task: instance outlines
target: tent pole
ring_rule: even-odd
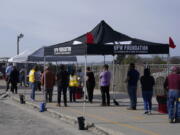
[[[58,65],[56,60],[56,75],[58,71]]]
[[[115,74],[115,67],[114,58],[114,54],[113,57],[113,72],[112,85],[113,95],[113,99],[115,99],[115,95],[114,88],[115,84],[114,86],[114,80],[115,76],[114,78]]]
[[[24,86],[25,85],[25,88],[27,86],[27,68],[28,66],[27,66],[27,62],[25,64],[24,70],[25,70]],[[23,90],[24,99],[26,94],[26,90],[25,89]],[[21,82],[22,83],[22,82]],[[23,85],[23,84],[22,84]]]
[[[86,75],[87,61],[87,45],[86,43],[85,52],[85,61],[84,65],[85,63],[84,68],[84,97],[83,110],[83,115],[85,118],[85,111],[86,107],[85,109],[86,105],[86,97],[87,93],[86,80]]]
[[[27,85],[27,73],[28,75],[27,70],[28,66],[27,65],[27,61],[25,64],[25,85]]]
[[[44,79],[43,92],[43,102],[46,103],[46,99],[45,88],[45,84],[46,80],[45,71],[46,60],[46,56],[44,56]]]
[[[104,66],[105,64],[105,54],[104,56]]]
[[[85,60],[84,73],[84,97],[83,110],[83,115],[85,118],[85,114],[86,100],[86,96],[87,92],[86,85],[86,75],[87,61],[87,54],[85,54]]]
[[[170,53],[169,51],[167,58],[167,74],[169,74],[170,70]]]

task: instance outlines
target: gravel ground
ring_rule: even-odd
[[[80,131],[76,128],[78,127],[74,127],[61,121],[50,117],[46,114],[37,112],[27,107],[13,102],[14,101],[8,100],[0,100],[0,135],[90,135],[92,134],[87,131]]]

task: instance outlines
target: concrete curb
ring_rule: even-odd
[[[125,135],[122,133],[113,131],[113,130],[106,128],[101,127],[94,124],[95,123],[90,123],[86,121],[85,124],[89,131],[97,135]],[[58,118],[66,123],[76,126],[77,126],[78,122],[77,123],[77,118],[75,117],[69,116],[53,110],[54,109],[47,109],[47,111],[45,112],[47,112],[54,118]],[[33,109],[39,110],[39,106],[36,104],[26,101],[25,105],[27,105],[31,107],[33,107]],[[20,99],[14,96],[11,96],[11,99],[16,102],[19,103],[20,103]]]

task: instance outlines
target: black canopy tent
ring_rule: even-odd
[[[44,51],[45,51],[45,55],[51,56],[66,55],[84,55],[85,57],[85,69],[86,71],[87,61],[87,55],[113,55],[113,60],[115,54],[169,54],[169,45],[167,44],[155,43],[138,39],[134,38],[131,37],[113,30],[105,21],[101,21],[96,27],[86,34],[72,40],[62,43],[61,43],[46,47]],[[113,61],[113,83],[112,88],[114,93],[114,59]],[[85,116],[85,103],[84,101],[84,106],[83,113]],[[85,101],[85,97],[84,95],[84,99]]]
[[[55,55],[53,56],[60,55],[86,55],[84,54],[91,55],[104,55],[125,54],[168,54],[169,52],[169,45],[167,44],[155,43],[138,39],[130,37],[126,35],[113,30],[105,21],[101,21],[94,29],[89,32],[93,35],[93,43],[89,44],[87,44],[87,34],[85,34],[79,37],[67,42],[61,43],[55,45],[49,46],[45,48],[45,55]]]

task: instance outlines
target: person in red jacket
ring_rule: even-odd
[[[50,66],[47,66],[46,69],[42,75],[41,82],[41,83],[45,88],[44,87],[45,93],[46,102],[49,101],[47,102],[52,102],[53,90],[53,88],[55,84],[55,75],[51,70]]]
[[[180,75],[178,74],[179,70],[179,68],[175,67],[175,66],[171,68],[171,73],[167,77],[165,81],[164,88],[168,90],[168,109],[169,121],[170,123],[177,122],[179,121],[180,117],[180,110],[178,110],[180,105]]]

